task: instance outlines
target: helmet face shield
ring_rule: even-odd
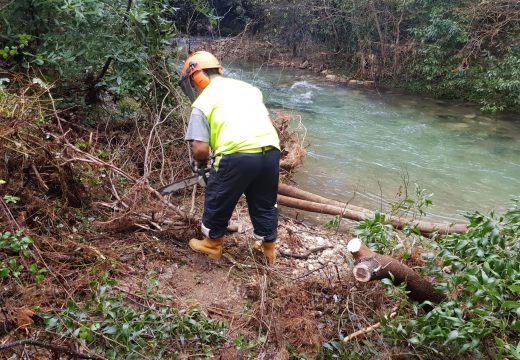
[[[196,51],[198,52],[191,53],[185,62],[182,73],[182,77],[179,84],[184,93],[190,100],[193,104],[199,93],[196,91],[195,84],[199,90],[203,89],[209,84],[210,78],[203,72],[207,69],[218,69],[220,75],[222,75],[222,67],[218,59],[211,53],[204,51]]]
[[[191,81],[190,76],[182,76],[181,80],[179,81],[179,85],[184,94],[187,96],[192,103],[196,100],[197,96],[197,93],[191,83]]]

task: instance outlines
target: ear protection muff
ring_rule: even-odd
[[[209,76],[202,70],[198,70],[200,71],[195,71],[191,76],[192,79],[197,86],[203,89],[210,83],[210,80]]]
[[[195,84],[198,87],[203,88],[207,87],[210,82],[210,78],[204,70],[211,69],[218,69],[219,74],[222,75],[222,67],[218,59],[212,54],[208,52],[204,51],[197,51],[197,52],[190,54],[187,60],[185,61],[183,69],[183,76],[190,79],[191,84]]]

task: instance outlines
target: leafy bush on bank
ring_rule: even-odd
[[[62,90],[67,97],[79,95],[74,101],[74,105],[81,104],[82,95],[87,95],[87,101],[96,101],[95,97],[88,100],[88,92],[96,94],[100,89],[106,89],[116,96],[135,96],[142,99],[150,97],[155,73],[166,66],[165,61],[167,54],[165,46],[174,32],[174,25],[165,18],[175,11],[166,0],[156,1],[132,1],[120,0],[114,1],[78,0],[63,1],[57,0],[39,2],[20,0],[3,6],[0,18],[2,33],[0,40],[0,66],[3,70],[14,71],[26,71],[58,89]],[[9,72],[1,77],[9,78]]]
[[[316,2],[311,0],[291,1],[252,0],[245,8],[247,16],[262,26],[262,32],[292,51],[293,56],[304,58],[312,57],[313,44],[325,45],[329,51],[323,54],[323,59],[328,65],[346,70],[352,78],[362,80],[376,80],[407,88],[413,92],[430,94],[439,97],[467,100],[480,104],[483,111],[520,111],[520,81],[519,70],[520,7],[513,1],[469,1],[465,0],[443,1],[422,0],[402,1],[398,0],[360,1],[345,0]],[[237,3],[242,1],[234,0],[228,3]]]
[[[520,359],[520,344],[519,340],[520,326],[520,212],[519,202],[515,202],[514,206],[502,216],[491,215],[485,216],[477,212],[466,216],[470,223],[470,230],[464,234],[455,234],[440,238],[434,246],[434,251],[428,263],[423,270],[426,275],[434,276],[440,290],[450,295],[450,300],[440,304],[431,311],[414,319],[394,318],[385,326],[385,333],[392,338],[406,340],[412,346],[443,354],[458,354],[471,353],[475,356],[498,358],[511,357]]]
[[[363,239],[367,245],[380,252],[393,253],[399,249],[405,262],[409,259],[411,250],[417,242],[425,263],[420,269],[423,276],[434,279],[435,287],[448,295],[448,300],[433,307],[431,311],[425,312],[420,304],[410,302],[405,295],[404,286],[394,287],[389,280],[383,282],[394,302],[399,305],[396,317],[383,317],[381,331],[385,343],[394,346],[408,346],[412,353],[427,357],[458,358],[465,355],[474,358],[520,359],[520,238],[520,204],[517,199],[511,209],[499,216],[492,213],[486,216],[478,212],[465,214],[466,219],[470,222],[468,233],[424,239],[408,229],[408,235],[412,235],[412,244],[406,244],[390,226],[383,224],[384,217],[379,216],[374,219],[367,219],[358,226],[354,233]],[[329,342],[323,349],[325,358],[370,358],[370,346],[353,348],[339,342]]]

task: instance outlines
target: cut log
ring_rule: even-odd
[[[315,202],[325,204],[333,205],[342,208],[347,208],[353,210],[362,212],[366,212],[372,214],[373,212],[367,209],[360,207],[347,203],[340,202],[335,200],[326,198],[297,188],[286,184],[279,184],[278,194],[294,198]]]
[[[332,215],[341,215],[344,217],[354,220],[361,221],[370,216],[362,212],[354,210],[347,208],[341,208],[337,206],[326,204],[300,199],[295,198],[282,195],[278,195],[277,199],[279,204],[290,207],[307,211],[315,212]]]
[[[387,256],[378,254],[369,249],[359,238],[353,238],[347,245],[347,249],[352,255],[355,261],[353,272],[354,277],[361,282],[366,282],[388,278],[393,278],[394,285],[399,285],[406,282],[406,288],[409,297],[413,300],[420,302],[429,301],[433,303],[441,303],[447,296],[438,292],[429,281],[420,276],[411,269],[397,260]]]
[[[302,210],[332,215],[339,215],[345,218],[357,221],[361,221],[374,216],[374,212],[366,209],[324,198],[320,196],[280,184],[278,199],[278,203],[285,206]],[[411,227],[416,226],[422,234],[429,234],[437,230],[441,234],[462,233],[467,232],[467,224],[457,224],[435,223],[424,221],[420,221],[407,218],[388,215],[385,215],[385,223],[389,223],[399,230],[407,225]]]

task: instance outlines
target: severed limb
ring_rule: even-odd
[[[378,322],[370,326],[357,331],[347,336],[343,339],[344,342],[348,342],[352,340],[353,339],[360,337],[369,333],[373,331],[381,326],[381,322]],[[393,317],[398,313],[394,312],[393,312],[389,315],[389,319]]]
[[[419,302],[429,301],[437,304],[445,300],[446,296],[438,292],[429,281],[420,276],[407,266],[397,260],[387,256],[378,254],[369,249],[359,238],[354,238],[347,243],[347,248],[354,258],[355,264],[353,274],[356,279],[361,282],[367,282],[380,279],[393,277],[394,286],[405,282],[409,298]]]
[[[282,250],[279,250],[280,255],[286,257],[290,257],[298,259],[307,259],[311,254],[322,251],[327,249],[334,248],[331,246],[321,246],[319,247],[313,248],[301,254],[292,253],[286,252]]]

